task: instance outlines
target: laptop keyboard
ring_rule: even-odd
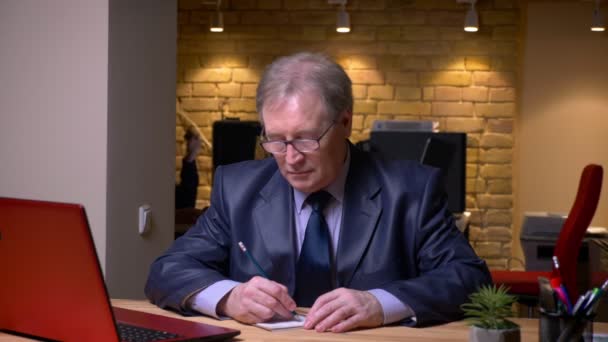
[[[119,333],[121,341],[126,342],[137,342],[160,341],[179,337],[178,335],[162,331],[149,329],[131,325],[123,323],[117,323]]]

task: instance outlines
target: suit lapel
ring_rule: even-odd
[[[269,269],[274,270],[269,275],[273,280],[284,284],[288,287],[290,294],[293,294],[295,287],[295,264],[296,260],[295,251],[295,231],[293,219],[293,200],[290,186],[284,179],[278,170],[265,187],[260,191],[259,202],[253,212],[256,230],[260,232],[267,255],[264,259],[270,261]]]
[[[381,210],[380,197],[379,193],[381,189],[368,157],[351,145],[351,163],[346,181],[342,225],[340,233],[336,262],[338,287],[348,287],[355,271],[367,249],[377,225]]]
[[[351,145],[351,163],[345,186],[342,226],[339,239],[336,261],[337,279],[337,287],[346,287],[350,284],[352,277],[364,254],[376,228],[381,211],[380,194],[381,187],[371,166],[371,162],[367,156]],[[275,174],[261,191],[253,213],[256,231],[260,232],[267,255],[260,261],[265,270],[273,270],[273,274],[269,274],[272,279],[287,286],[292,296],[295,288],[296,243],[293,216],[293,198],[290,186],[277,169]]]

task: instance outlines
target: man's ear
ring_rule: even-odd
[[[350,136],[352,132],[352,123],[353,113],[349,111],[345,111],[342,115],[340,120],[339,123],[341,125],[345,128],[346,136],[346,137],[350,137]]]

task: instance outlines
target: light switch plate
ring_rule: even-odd
[[[139,217],[138,224],[138,230],[140,235],[143,235],[150,231],[151,227],[151,206],[147,204],[143,204],[145,205],[140,206],[138,212],[138,219]]]

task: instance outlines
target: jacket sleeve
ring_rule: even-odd
[[[462,318],[461,304],[467,301],[469,294],[477,290],[480,285],[491,283],[491,277],[484,261],[477,256],[461,232],[455,226],[453,217],[447,207],[447,198],[441,186],[441,179],[437,170],[428,179],[421,197],[417,214],[413,226],[415,230],[415,240],[414,244],[417,255],[418,276],[409,279],[390,282],[381,287],[392,294],[411,307],[415,314],[416,320],[405,324],[423,326],[451,321]]]
[[[211,205],[199,218],[194,226],[189,229],[186,234],[176,240],[169,249],[152,263],[145,287],[145,294],[150,301],[162,308],[170,309],[185,314],[198,314],[183,306],[185,301],[192,295],[218,281],[227,279],[230,250],[230,227],[223,214],[222,188],[222,170],[220,166],[215,173],[215,179],[211,197]]]

